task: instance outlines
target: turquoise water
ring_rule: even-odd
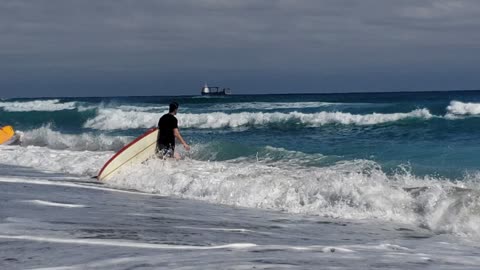
[[[328,166],[340,161],[369,160],[376,162],[389,174],[403,169],[420,176],[431,175],[453,179],[458,179],[478,171],[480,159],[478,155],[480,138],[480,92],[471,91],[463,92],[450,92],[388,93],[230,96],[226,97],[127,97],[93,98],[26,99],[4,100],[0,103],[0,123],[11,124],[27,135],[22,145],[37,145],[63,149],[88,150],[117,150],[122,144],[109,141],[82,147],[81,137],[71,142],[56,143],[54,139],[63,140],[65,135],[86,136],[97,136],[102,134],[112,139],[125,137],[125,141],[141,134],[148,128],[156,125],[157,120],[165,111],[169,102],[174,100],[180,103],[179,122],[185,138],[194,146],[198,146],[198,151],[193,151],[190,156],[199,160],[222,161],[241,158],[246,159],[290,160],[293,151],[302,153],[302,157],[292,161],[307,166]]]

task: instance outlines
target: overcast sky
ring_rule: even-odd
[[[136,0],[1,0],[0,5],[0,97],[155,95],[198,94],[203,83],[231,88],[236,94],[273,93],[444,90],[467,89],[480,89],[480,0],[474,0],[310,0],[224,0],[174,0],[168,1]]]

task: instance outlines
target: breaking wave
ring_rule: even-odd
[[[44,147],[30,145],[29,147],[15,146],[1,146],[0,157],[2,164],[29,167],[42,171],[59,172],[69,174],[87,176],[91,177],[96,175],[103,164],[115,153],[111,151],[99,152],[95,151],[76,151],[65,149],[61,150],[55,149],[51,149]]]
[[[88,150],[89,151],[104,151],[111,150],[115,151],[120,149],[127,143],[133,139],[131,137],[123,136],[109,136],[102,134],[85,133],[79,134],[64,134],[60,132],[52,130],[50,126],[45,126],[40,128],[24,132],[21,132],[20,144],[23,146],[44,146],[53,149],[66,149],[78,151]]]
[[[263,156],[259,159],[237,159],[213,162],[188,158],[178,162],[171,160],[166,161],[155,159],[126,168],[111,179],[106,184],[119,189],[131,189],[154,194],[207,201],[218,204],[246,207],[271,209],[295,213],[345,219],[374,219],[406,223],[424,227],[436,232],[480,236],[480,192],[478,185],[480,174],[470,174],[457,181],[430,176],[420,177],[411,174],[408,169],[400,170],[394,174],[386,174],[378,163],[368,160],[343,161],[324,166],[308,167],[296,163],[295,158],[302,160],[320,160],[326,157],[319,154],[308,154],[279,148],[265,147]],[[37,169],[91,176],[95,176],[104,163],[113,155],[112,151],[103,152],[59,150],[36,146],[4,146],[0,152],[0,158],[7,164],[33,167]],[[212,152],[211,145],[197,150],[201,152]],[[284,164],[285,159],[291,161]],[[272,161],[267,158],[274,157]]]
[[[449,118],[453,118],[461,116],[467,116],[480,115],[480,103],[474,103],[468,102],[466,103],[454,100],[450,102],[449,106],[447,108],[447,112],[446,117]]]
[[[20,101],[12,102],[0,102],[0,106],[4,111],[15,112],[43,111],[52,111],[71,110],[76,109],[76,102],[69,102],[63,103],[59,101],[61,100],[55,99],[51,100],[42,100],[26,101],[18,102]]]
[[[177,162],[173,161],[151,160],[146,163],[134,166],[116,175],[107,184],[120,189],[133,189],[145,192],[191,199],[203,200],[214,203],[245,207],[272,209],[295,213],[346,219],[376,219],[413,224],[440,233],[449,233],[480,236],[480,218],[477,214],[480,210],[480,192],[478,188],[478,177],[474,176],[457,182],[431,177],[415,177],[407,171],[402,171],[394,175],[387,175],[376,162],[365,160],[345,161],[329,166],[312,168],[272,166],[262,162],[210,162],[191,160]]]
[[[322,112],[309,114],[297,112],[282,113],[278,112],[267,113],[259,112],[249,112],[233,113],[229,114],[220,112],[193,114],[188,113],[180,114],[177,117],[182,127],[187,128],[209,129],[270,126],[281,125],[285,124],[315,127],[330,124],[355,125],[373,125],[397,121],[407,119],[431,119],[433,116],[428,109],[418,109],[413,111],[405,113],[376,113],[361,115],[344,112]],[[108,130],[140,128],[147,128],[155,126],[161,114],[149,112],[129,111],[125,111],[117,109],[101,109],[95,118],[88,120],[83,127],[104,130]]]
[[[147,112],[133,111],[126,111],[119,109],[100,109],[96,117],[87,121],[84,125],[84,127],[89,128],[103,130],[129,129],[142,128],[149,128],[157,125],[156,123],[161,115],[160,113]]]

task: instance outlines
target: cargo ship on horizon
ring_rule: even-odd
[[[230,88],[224,88],[220,90],[220,88],[218,87],[209,87],[206,82],[205,84],[201,91],[201,95],[204,96],[220,96],[231,95],[231,91]]]

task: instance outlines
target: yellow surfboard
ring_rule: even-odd
[[[7,142],[14,138],[15,132],[12,126],[4,126],[0,128],[0,144],[6,143]]]

